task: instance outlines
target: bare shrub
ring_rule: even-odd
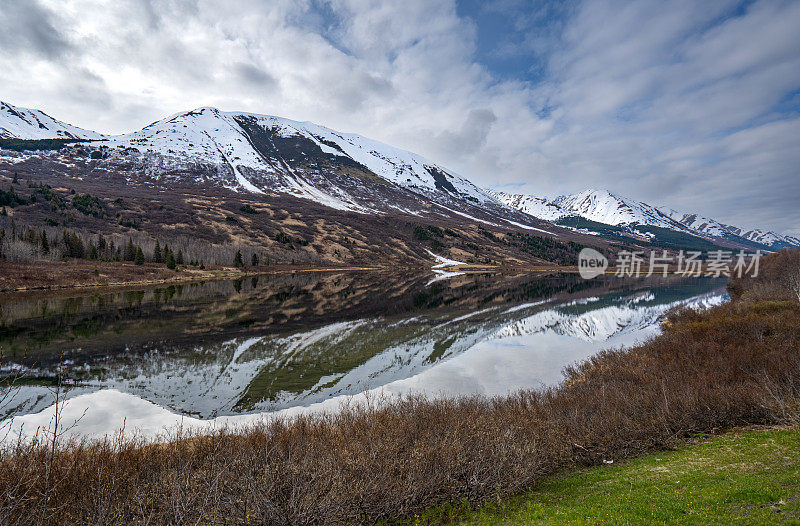
[[[733,299],[742,300],[757,300],[761,299],[782,300],[793,300],[800,301],[800,248],[796,249],[785,249],[762,259],[758,275],[754,278],[745,277],[737,279],[733,277],[727,287]]]

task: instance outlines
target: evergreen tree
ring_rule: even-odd
[[[40,242],[42,253],[46,255],[50,253],[50,247],[48,239],[45,230],[42,230],[40,238]]]
[[[186,262],[184,262],[184,257],[181,249],[179,249],[176,258],[176,262],[178,265],[182,265]]]
[[[83,243],[80,238],[76,233],[65,230],[64,229],[62,239],[65,248],[64,257],[83,258],[85,254]]]
[[[136,245],[136,249],[134,261],[136,265],[143,265],[145,260],[143,251],[142,250],[141,246]]]
[[[82,258],[85,256],[85,252],[83,243],[80,237],[74,232],[72,235],[74,257],[78,258]]]
[[[12,183],[15,184],[19,184],[18,177],[18,175],[15,171],[14,173],[13,179]]]
[[[124,257],[124,261],[134,261],[136,254],[136,249],[130,236],[128,242],[125,248]]]
[[[237,250],[237,251],[234,258],[234,266],[237,267],[243,267],[244,265],[243,258],[240,250]]]
[[[166,265],[168,269],[175,270],[177,265],[176,266],[176,261],[174,256],[171,250],[167,249],[166,257],[165,259]]]
[[[159,240],[157,239],[155,243],[155,244],[152,261],[155,263],[163,263],[164,259],[162,254],[162,250],[160,246]]]
[[[5,206],[4,205],[0,211],[0,216],[4,216],[4,217],[8,215],[7,211]]]
[[[259,258],[257,254],[255,252],[252,256],[252,266],[258,266],[259,264]]]
[[[98,250],[96,246],[90,242],[88,254],[88,259],[93,260],[97,260],[99,257]]]

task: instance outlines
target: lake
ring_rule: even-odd
[[[377,396],[419,393],[431,396],[494,395],[558,384],[564,367],[604,349],[632,345],[658,333],[663,314],[675,305],[708,306],[726,301],[725,280],[705,278],[658,278],[627,280],[606,276],[587,281],[574,274],[473,274],[448,277],[416,273],[363,272],[256,275],[247,279],[98,294],[0,298],[0,345],[4,374],[22,372],[12,399],[4,402],[0,418],[16,415],[14,430],[44,425],[51,416],[55,390],[69,401],[65,416],[78,415],[75,432],[101,435],[123,425],[152,434],[165,425],[176,423],[247,422],[263,414],[285,414],[334,408],[350,397],[373,393]]]

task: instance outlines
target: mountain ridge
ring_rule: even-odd
[[[774,232],[757,229],[747,230],[692,213],[682,213],[667,207],[658,207],[615,194],[606,190],[589,189],[575,194],[560,195],[553,199],[548,199],[530,194],[515,194],[498,191],[488,191],[494,197],[508,205],[536,217],[561,224],[566,224],[567,219],[576,217],[615,227],[622,227],[632,233],[638,233],[638,227],[645,226],[664,228],[693,235],[705,239],[722,239],[736,243],[750,244],[756,248],[764,248],[770,250],[778,250],[785,247],[800,246],[800,239],[790,235],[781,235]]]
[[[769,246],[800,246],[800,239],[794,236],[788,235],[782,235],[772,231],[766,231],[756,228],[757,229],[746,230],[736,226],[721,223],[713,219],[701,216],[695,213],[682,213],[665,207],[660,209],[671,217],[676,218],[680,216],[677,220],[683,224],[696,231],[720,237],[737,237],[746,239],[753,242],[763,244]]]
[[[542,197],[485,190],[458,174],[419,155],[356,134],[340,132],[311,122],[246,112],[226,112],[208,106],[173,114],[133,132],[117,135],[104,135],[61,122],[40,111],[0,103],[0,138],[33,142],[54,139],[59,151],[48,156],[70,175],[77,159],[84,159],[92,174],[102,171],[124,175],[126,183],[141,182],[167,188],[174,184],[219,186],[236,192],[259,195],[293,195],[337,210],[372,215],[392,209],[402,214],[421,217],[454,217],[488,225],[520,228],[562,238],[564,232],[548,225],[560,226],[582,235],[601,236],[615,241],[657,244],[673,248],[696,245],[707,248],[721,241],[735,245],[769,249],[800,245],[800,239],[759,230],[745,230],[693,214],[682,214],[595,188],[549,200]],[[72,139],[77,142],[73,147],[61,148]]]
[[[220,164],[236,164],[255,169],[274,171],[267,157],[255,147],[245,127],[259,126],[272,128],[282,137],[303,136],[325,153],[348,158],[367,167],[380,176],[400,186],[445,189],[485,201],[494,199],[466,179],[414,153],[352,133],[339,132],[309,121],[296,121],[276,116],[245,112],[224,112],[214,107],[202,107],[174,114],[154,122],[137,131],[116,135],[106,135],[72,126],[52,118],[40,111],[16,107],[0,101],[0,128],[5,138],[30,139],[82,139],[100,143],[108,148],[131,148],[162,155],[176,162],[202,161]],[[246,182],[240,181],[242,187],[256,193],[261,190]],[[50,127],[39,123],[45,120],[51,123]]]
[[[254,193],[283,192],[313,200],[337,209],[366,213],[376,212],[375,207],[368,204],[369,196],[358,196],[359,189],[332,181],[332,177],[341,173],[378,182],[429,198],[433,194],[446,194],[458,203],[492,208],[520,222],[527,216],[515,214],[515,210],[502,204],[469,180],[419,155],[356,134],[339,132],[311,122],[301,122],[274,116],[243,112],[224,112],[208,106],[178,113],[152,123],[137,131],[118,135],[104,135],[74,127],[47,116],[49,126],[40,127],[37,120],[43,113],[2,103],[7,110],[0,113],[0,130],[4,130],[2,137],[29,140],[54,139],[79,139],[87,141],[83,146],[100,150],[103,158],[132,163],[157,178],[201,165],[211,168],[217,174],[202,174],[209,180],[230,189]],[[434,201],[447,211],[447,202]],[[381,205],[392,206],[391,202],[383,201]]]
[[[12,138],[26,140],[59,139],[102,139],[103,135],[92,131],[83,129],[60,121],[39,110],[18,107],[0,100],[0,138]]]

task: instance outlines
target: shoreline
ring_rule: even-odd
[[[80,292],[114,292],[175,285],[184,285],[194,283],[233,280],[265,275],[273,275],[294,273],[357,272],[386,270],[382,267],[356,266],[339,267],[305,266],[274,266],[244,270],[228,267],[206,269],[184,268],[177,272],[166,270],[173,275],[158,277],[150,277],[142,279],[125,279],[121,279],[81,284],[73,283],[52,283],[34,282],[34,284],[14,287],[4,286],[0,280],[0,300],[8,298],[42,294]],[[69,272],[94,271],[95,266],[89,265],[59,266]],[[120,264],[114,270],[123,270],[133,264]],[[40,267],[32,270],[34,272],[42,268]],[[4,270],[1,264],[0,270]],[[101,274],[99,278],[105,277]]]
[[[203,269],[192,267],[182,267],[177,272],[151,264],[139,266],[126,262],[105,263],[101,265],[89,264],[53,263],[29,265],[0,262],[0,299],[40,294],[45,295],[75,292],[110,292],[203,282],[242,279],[256,276],[298,273],[397,271],[397,270],[431,272],[430,267],[423,265],[407,265],[391,268],[385,266],[351,265],[334,266],[312,265],[278,265],[267,267],[249,267],[242,269],[231,267],[218,267]],[[465,264],[447,268],[453,271],[466,274],[517,272],[540,272],[577,273],[577,268],[552,266],[484,265]],[[92,281],[80,283],[82,279]]]
[[[177,271],[170,270],[150,264],[139,266],[126,262],[114,262],[103,265],[59,263],[38,264],[30,266],[0,262],[0,300],[12,298],[40,295],[45,296],[86,292],[107,293],[195,283],[243,279],[256,276],[304,273],[344,272],[405,271],[430,272],[436,270],[445,270],[462,274],[506,273],[538,273],[579,274],[579,268],[572,266],[527,265],[488,265],[462,264],[450,266],[445,269],[433,269],[427,266],[413,265],[391,268],[384,266],[367,266],[363,265],[326,267],[318,265],[304,266],[281,265],[240,269],[233,267],[219,267],[204,269],[193,267],[184,267]],[[50,282],[25,275],[40,273],[55,270],[55,282]],[[19,275],[10,279],[13,284],[6,284],[1,273],[16,270]],[[98,281],[86,283],[74,283],[82,274]],[[608,268],[602,274],[607,276],[615,273],[615,268]],[[105,273],[94,274],[102,268],[104,272],[112,271],[113,276]],[[151,272],[146,276],[136,276],[143,270]],[[31,284],[13,285],[28,280]],[[668,276],[675,276],[677,272],[670,272]]]

